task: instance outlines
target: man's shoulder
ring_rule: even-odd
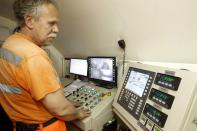
[[[3,48],[5,48],[9,50],[23,58],[28,58],[36,55],[40,55],[44,53],[44,50],[32,42],[26,39],[16,38],[11,36],[11,37],[7,39],[5,43],[3,44]]]

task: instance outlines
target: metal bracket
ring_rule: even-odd
[[[194,117],[193,121],[192,122],[194,125],[195,123],[197,127],[197,118]]]

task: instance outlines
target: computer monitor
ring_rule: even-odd
[[[70,74],[72,74],[82,76],[87,76],[88,68],[88,66],[87,59],[75,58],[71,58],[70,61]]]
[[[116,71],[116,58],[114,57],[88,57],[88,75],[89,79],[90,79],[96,82],[101,85],[116,85],[116,76],[117,78]]]

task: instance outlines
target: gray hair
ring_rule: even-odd
[[[56,4],[57,3],[55,3],[51,0],[15,0],[14,4],[13,5],[14,14],[16,18],[18,21],[19,26],[21,26],[23,24],[25,16],[29,16],[28,15],[36,18],[36,17],[40,16],[39,15],[37,11],[37,9],[40,5],[41,6],[45,4],[52,4],[56,6],[57,8]]]

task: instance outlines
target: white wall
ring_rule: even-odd
[[[124,38],[127,44],[127,59],[138,60],[173,62],[178,62],[197,63],[197,7],[196,9],[197,1],[195,0],[98,0],[85,0],[81,1],[67,0],[60,0],[59,2],[61,15],[60,34],[57,40],[57,44],[55,45],[61,52],[64,56],[69,57],[95,55],[115,55],[121,58],[122,53],[117,44],[117,39]]]

